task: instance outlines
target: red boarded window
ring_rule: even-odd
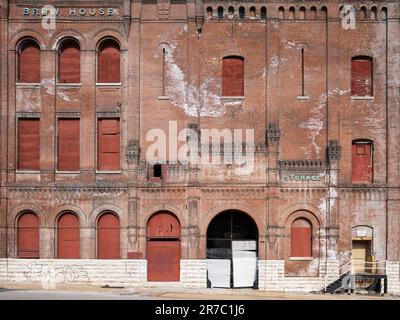
[[[244,96],[244,59],[241,57],[231,56],[233,57],[226,57],[223,59],[222,82],[222,96]]]
[[[352,96],[373,96],[373,62],[371,57],[353,57],[352,60],[352,64],[351,68],[352,70],[351,78],[352,76],[351,83],[351,92]]]
[[[110,39],[106,39],[101,43],[99,47],[98,62],[98,83],[120,83],[120,48],[118,44],[115,40]]]
[[[18,81],[25,83],[39,83],[41,78],[40,75],[40,47],[35,41],[31,40],[25,40],[21,45],[19,50],[18,57]]]
[[[80,46],[76,41],[72,40],[65,40],[61,45],[59,53],[59,83],[80,83]]]
[[[80,119],[59,119],[58,124],[58,171],[78,171],[80,168]]]
[[[359,142],[355,141],[357,142],[353,142],[352,149],[352,183],[372,183],[373,174],[372,153],[372,142],[368,141],[363,141]]]
[[[98,223],[98,259],[120,259],[120,225],[118,217],[112,213],[105,213],[99,218]]]
[[[18,258],[40,258],[39,241],[39,218],[32,212],[28,212],[21,215],[18,220],[17,242],[18,250]]]
[[[98,122],[98,170],[120,170],[120,123],[119,119],[99,119]]]
[[[39,119],[19,119],[18,124],[18,170],[40,170],[40,123]]]
[[[308,220],[301,218],[295,220],[292,224],[291,229],[291,257],[312,257],[312,229],[311,225]]]
[[[80,236],[79,219],[75,214],[71,213],[65,213],[59,218],[58,223],[58,243],[57,241],[58,249],[58,258],[63,259],[80,259]]]

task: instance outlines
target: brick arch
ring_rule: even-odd
[[[238,211],[248,215],[253,220],[257,227],[259,239],[263,238],[265,234],[265,228],[261,217],[256,213],[254,209],[248,207],[243,205],[233,205],[229,206],[226,205],[214,208],[208,212],[200,223],[200,236],[207,236],[207,230],[209,225],[213,219],[215,217],[219,214],[226,211]]]
[[[88,44],[89,48],[93,50],[94,49],[97,51],[100,44],[103,40],[109,38],[109,39],[113,39],[118,43],[120,47],[120,51],[124,51],[127,50],[128,45],[123,35],[119,32],[114,29],[101,29],[92,34],[88,39],[91,39],[89,43]]]
[[[79,45],[81,50],[85,50],[89,49],[88,47],[86,38],[79,32],[75,30],[69,29],[65,30],[63,30],[55,34],[50,40],[50,42],[49,47],[53,50],[57,50],[65,39],[72,39],[76,41]]]
[[[9,47],[17,49],[21,42],[26,39],[31,39],[35,41],[39,46],[41,51],[45,50],[49,47],[48,45],[48,41],[39,33],[33,30],[29,29],[22,29],[14,34],[9,41]]]
[[[30,211],[34,213],[38,216],[40,223],[40,227],[42,228],[48,226],[49,226],[48,216],[42,208],[36,205],[29,203],[22,203],[14,207],[10,213],[9,218],[8,225],[13,225],[16,229],[18,220],[21,215],[22,214],[28,211]]]
[[[96,228],[99,217],[103,214],[107,212],[109,212],[113,213],[117,216],[120,221],[120,226],[121,228],[126,226],[127,224],[125,220],[124,218],[123,220],[122,208],[114,204],[102,204],[93,209],[89,216],[88,221],[88,227],[92,228]]]
[[[294,213],[302,211],[303,212],[308,212],[307,216],[304,217],[309,219],[312,224],[314,228],[318,228],[319,226],[323,226],[325,223],[325,218],[321,215],[320,210],[317,206],[307,202],[298,202],[287,207],[278,215],[277,219],[278,225],[287,227],[286,226],[296,219],[300,217],[300,215]]]
[[[50,227],[56,227],[59,219],[63,214],[68,212],[73,213],[79,218],[81,228],[82,227],[87,227],[88,221],[88,220],[85,213],[81,207],[71,204],[66,204],[64,205],[59,206],[54,210],[53,211],[54,215],[54,219],[51,220],[52,224]]]
[[[168,204],[160,204],[149,208],[145,211],[139,224],[142,226],[147,227],[147,225],[152,216],[158,212],[162,211],[166,211],[176,216],[182,228],[185,224],[186,226],[186,221],[185,216],[180,208],[174,205]]]

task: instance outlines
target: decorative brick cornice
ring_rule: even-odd
[[[279,169],[282,171],[314,171],[312,172],[319,171],[324,171],[326,168],[326,161],[322,160],[280,160],[279,163]]]

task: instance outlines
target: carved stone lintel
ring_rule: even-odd
[[[341,154],[341,147],[338,140],[329,140],[328,149],[327,148],[328,157],[329,161],[336,161],[340,160]]]
[[[279,125],[277,122],[272,122],[268,124],[268,127],[266,131],[266,141],[267,145],[271,145],[279,143],[280,136],[280,132]]]
[[[128,144],[126,154],[127,159],[128,163],[131,163],[138,162],[140,158],[140,149],[139,142],[136,140],[131,140],[133,141],[129,141]]]

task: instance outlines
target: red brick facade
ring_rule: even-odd
[[[398,142],[400,138],[400,5],[398,1],[346,1],[356,7],[356,29],[346,29],[340,16],[341,1],[265,1],[243,2],[189,0],[185,1],[111,0],[105,5],[98,1],[36,1],[35,5],[21,0],[0,1],[1,184],[0,213],[0,258],[18,258],[18,225],[21,214],[31,212],[39,218],[38,230],[40,258],[56,259],[59,251],[57,227],[63,213],[72,213],[80,220],[80,259],[111,258],[126,258],[145,259],[149,251],[147,223],[154,214],[161,211],[175,214],[181,228],[180,259],[207,259],[207,228],[214,217],[227,210],[237,210],[251,217],[258,229],[258,259],[263,260],[285,260],[285,275],[317,276],[324,261],[334,258],[343,264],[350,260],[356,227],[365,226],[372,228],[372,255],[375,260],[400,260],[400,175]],[[255,149],[254,172],[239,175],[235,164],[197,165],[170,162],[162,166],[162,177],[154,177],[152,164],[146,161],[146,152],[152,142],[145,138],[152,129],[169,131],[170,121],[176,121],[178,133],[182,128],[211,129],[254,129]],[[368,142],[371,176],[354,177],[352,162],[357,153],[355,142]],[[43,29],[41,8],[49,3],[59,10],[55,29]],[[311,253],[307,259],[291,259],[291,233],[294,228],[297,239],[303,239],[309,248],[295,248],[294,252]],[[35,141],[35,125],[23,126],[39,118],[39,141]],[[102,238],[111,239],[112,247],[100,245]],[[39,159],[35,160],[35,148],[39,148]],[[36,45],[40,50],[40,60],[36,53]],[[79,152],[79,168],[75,167]],[[111,228],[99,226],[109,223]]]

